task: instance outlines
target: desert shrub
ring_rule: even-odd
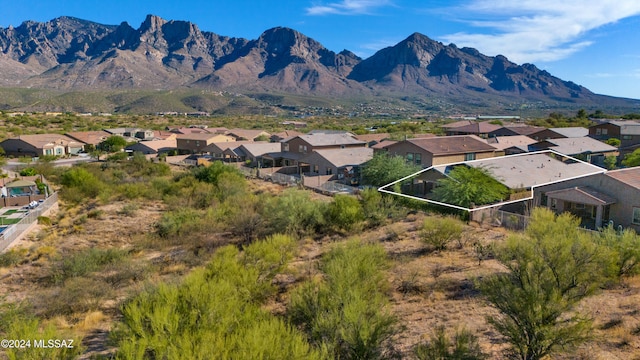
[[[356,241],[351,241],[344,245],[337,246],[323,257],[320,268],[325,274],[324,280],[305,282],[292,292],[288,311],[291,320],[305,331],[311,343],[320,348],[327,348],[333,358],[348,359],[377,359],[384,358],[392,353],[391,338],[396,331],[396,318],[388,311],[388,300],[384,292],[388,285],[383,271],[387,268],[386,255],[383,248],[377,245],[366,245]]]
[[[217,358],[273,358],[318,359],[324,358],[322,353],[312,348],[301,333],[261,308],[264,298],[273,294],[271,282],[278,270],[283,268],[290,257],[293,240],[285,236],[278,236],[247,246],[242,254],[236,247],[227,246],[218,250],[206,268],[194,271],[179,284],[173,285],[162,284],[133,298],[122,307],[123,322],[115,332],[118,345],[117,358],[122,359],[197,359],[210,358],[214,353]]]
[[[38,216],[37,218],[37,222],[39,225],[50,226],[51,226],[52,223],[50,218],[45,216]]]
[[[113,289],[109,284],[99,279],[82,277],[76,277],[68,279],[60,286],[45,290],[44,295],[34,300],[37,309],[39,313],[46,317],[50,317],[62,315],[69,315],[98,310],[105,300],[112,297]]]
[[[170,211],[163,214],[161,218],[155,225],[156,234],[165,239],[180,237],[184,237],[197,232],[201,232],[212,227],[214,220],[210,211],[206,211],[189,208],[178,208],[180,209]]]
[[[27,249],[17,249],[13,248],[15,249],[10,249],[0,254],[0,267],[9,267],[20,264],[25,258],[26,252],[27,254]]]
[[[216,186],[216,196],[220,201],[224,201],[230,198],[238,197],[246,194],[247,190],[247,183],[244,177],[240,173],[236,171],[237,172],[224,172],[219,175],[217,179]]]
[[[361,204],[355,197],[347,195],[338,194],[334,197],[333,201],[328,205],[327,218],[329,224],[335,226],[340,229],[348,231],[353,230],[358,224],[364,220],[364,213]]]
[[[566,213],[557,216],[547,208],[537,208],[533,212],[524,236],[512,236],[504,246],[495,248],[496,257],[509,271],[482,279],[480,288],[490,304],[499,311],[499,315],[487,319],[511,344],[510,352],[512,356],[521,359],[542,359],[558,351],[565,350],[583,342],[591,335],[591,320],[575,312],[574,307],[578,302],[597,291],[606,280],[608,275],[607,254],[589,235],[578,230],[579,220]]]
[[[374,227],[384,224],[389,219],[396,219],[406,214],[406,210],[405,210],[397,204],[393,197],[384,195],[375,189],[366,189],[360,192],[361,202],[366,221],[368,222],[369,226]]]
[[[82,338],[73,332],[66,330],[59,330],[52,323],[44,324],[37,318],[20,306],[5,304],[0,309],[0,335],[6,339],[18,339],[31,340],[31,346],[27,348],[10,349],[10,348],[3,349],[4,355],[9,359],[22,359],[26,360],[47,359],[75,359],[83,353],[85,348],[81,343]],[[53,348],[36,347],[33,341],[36,339],[58,339],[73,340],[72,348],[67,347]]]
[[[64,199],[73,203],[78,203],[83,201],[88,198],[94,198],[98,196],[105,186],[105,184],[101,181],[92,173],[81,167],[74,167],[61,174],[61,183],[64,187],[61,192]]]
[[[640,237],[633,229],[626,229],[620,233],[616,232],[612,227],[605,227],[596,237],[596,241],[600,244],[609,249],[610,253],[610,264],[612,272],[612,276],[617,279],[636,275],[640,272]]]
[[[91,248],[72,254],[66,254],[54,264],[51,277],[54,283],[61,283],[70,278],[81,277],[100,270],[106,265],[119,262],[127,256],[126,251],[117,249],[103,249]]]
[[[21,170],[20,170],[19,174],[22,176],[33,176],[37,175],[37,172],[35,168],[31,167],[28,167]]]
[[[243,194],[227,199],[227,204],[224,204],[230,209],[225,217],[228,229],[231,233],[242,238],[246,244],[250,242],[263,233],[264,221],[261,211],[262,204],[259,197],[253,195]]]
[[[117,211],[117,214],[123,216],[133,216],[138,209],[139,209],[139,205],[135,203],[129,203],[124,205],[121,209]]]
[[[445,250],[451,241],[458,240],[463,236],[464,224],[459,220],[452,217],[431,217],[426,219],[425,218],[420,234],[421,240],[426,244],[438,251]]]
[[[439,326],[428,342],[416,346],[414,353],[419,360],[477,360],[486,359],[487,355],[483,353],[479,345],[477,337],[469,331],[464,329],[458,330],[451,339],[447,336],[444,326]]]
[[[315,234],[323,233],[325,231],[326,203],[312,200],[308,192],[295,189],[290,189],[283,192],[280,196],[265,198],[262,210],[262,215],[267,228],[267,233],[284,233],[299,237]]]
[[[217,185],[220,177],[223,173],[232,173],[239,174],[238,170],[231,166],[227,166],[220,161],[214,161],[211,165],[196,168],[192,171],[196,179],[200,181],[205,182],[212,184]]]
[[[92,210],[91,210],[87,213],[87,217],[90,219],[101,219],[104,215],[104,210],[94,209]]]
[[[146,278],[151,270],[150,266],[143,263],[137,262],[127,259],[127,260],[117,263],[110,264],[103,269],[106,274],[103,280],[116,289],[135,281],[140,281]]]

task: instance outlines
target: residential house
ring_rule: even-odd
[[[389,139],[390,134],[386,133],[371,133],[369,134],[357,135],[353,136],[358,140],[365,142],[367,147],[371,147],[385,140]]]
[[[200,133],[192,133],[190,134],[179,134],[176,136],[177,148],[181,153],[202,153],[207,151],[206,148],[210,145],[214,143],[235,141],[235,138],[231,136],[222,134]]]
[[[113,128],[111,129],[107,129],[103,130],[113,135],[117,135],[132,140],[152,140],[154,137],[154,130],[135,128]]]
[[[34,135],[21,135],[17,137],[7,139],[1,142],[0,145],[7,155],[12,156],[21,156],[38,157],[44,155],[63,156],[61,155],[77,154],[83,150],[84,144],[67,136],[58,134],[38,134]]]
[[[447,136],[463,135],[475,135],[482,138],[488,138],[489,134],[501,128],[501,125],[491,124],[488,120],[483,122],[474,122],[468,125],[457,127],[449,128],[445,131]]]
[[[133,152],[139,152],[146,155],[167,153],[168,152],[177,150],[177,141],[175,137],[167,139],[161,140],[141,141],[126,147],[126,150],[129,150]]]
[[[469,161],[436,165],[425,170],[417,175],[408,189],[413,195],[431,199],[432,195],[431,190],[438,185],[439,180],[446,178],[453,169],[460,166],[472,167],[486,170],[493,178],[507,187],[511,192],[508,197],[492,206],[500,207],[510,202],[519,202],[531,197],[535,188],[551,184],[558,183],[568,180],[604,173],[605,170],[590,164],[576,160],[570,161],[562,161],[551,151],[545,152],[527,153]]]
[[[591,228],[598,228],[610,224],[616,227],[631,228],[640,233],[640,167],[631,168],[609,171],[596,175],[549,185],[536,189],[534,199],[535,205],[548,207],[557,212],[569,212],[581,219],[582,225]]]
[[[219,160],[227,162],[243,162],[245,159],[245,155],[240,149],[241,146],[245,144],[254,143],[253,141],[232,141],[228,142],[216,142],[212,143],[205,148],[204,147],[204,151],[212,155],[213,160]],[[276,149],[278,148],[276,145]]]
[[[622,155],[626,154],[633,151],[640,146],[640,122],[629,120],[609,120],[589,127],[589,137],[603,141],[612,138],[620,139],[620,151]]]
[[[497,149],[504,152],[505,155],[511,155],[529,152],[529,145],[536,143],[536,140],[524,135],[514,135],[512,136],[497,136],[486,139],[487,143]]]
[[[252,129],[246,130],[248,129],[242,129],[237,128],[233,129],[230,129],[227,135],[235,137],[236,141],[241,141],[246,140],[251,141],[255,141],[260,138],[264,138],[265,141],[270,138],[271,134],[265,131],[261,130]]]
[[[511,124],[503,126],[496,130],[488,133],[488,137],[505,136],[515,136],[522,135],[529,136],[534,133],[539,132],[546,129],[543,127],[535,126],[531,126],[523,124]]]
[[[312,175],[335,175],[331,179],[341,180],[350,185],[355,185],[359,182],[360,176],[359,168],[365,163],[373,158],[373,149],[366,147],[355,147],[357,148],[334,149],[323,149],[315,150],[298,161],[299,173],[309,173]]]
[[[291,138],[295,136],[303,135],[303,133],[293,130],[286,130],[284,131],[272,134],[270,138],[271,143],[272,142],[279,142],[283,140]]]
[[[488,144],[485,140],[473,135],[461,135],[457,136],[450,136],[412,139],[402,140],[384,147],[390,155],[405,157],[407,161],[426,168],[435,165],[479,159],[483,159],[502,155],[503,153],[494,147]]]
[[[314,135],[307,134],[297,136],[281,141],[281,151],[267,154],[263,158],[272,166],[292,166],[297,164],[298,160],[315,150],[326,149],[333,149],[365,147],[366,143],[356,139],[351,135],[347,133],[317,133]]]
[[[567,138],[571,138],[584,137],[588,135],[590,131],[586,128],[580,127],[568,127],[564,128],[549,128],[533,133],[527,136],[539,141],[550,139]]]
[[[244,157],[244,161],[249,163],[249,165],[254,166],[261,167],[264,165],[263,156],[270,153],[278,152],[281,148],[281,143],[265,142],[250,142],[248,143],[244,143],[240,146],[238,150]]]
[[[577,137],[575,138],[560,138],[544,140],[530,145],[529,148],[532,151],[537,151],[550,149],[562,154],[577,158],[601,167],[605,167],[604,158],[610,156],[617,156],[619,152],[617,148],[597,140],[590,137]]]
[[[103,130],[98,131],[94,131],[72,132],[66,133],[65,135],[73,139],[86,145],[91,145],[95,149],[101,142],[105,141],[109,137],[113,135]]]

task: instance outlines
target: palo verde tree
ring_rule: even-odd
[[[420,166],[409,163],[401,156],[391,156],[385,153],[381,153],[379,154],[375,154],[373,158],[367,162],[361,171],[363,182],[375,186],[383,186],[417,172],[421,170]]]
[[[473,204],[478,205],[488,204],[505,199],[509,193],[509,189],[504,185],[492,177],[487,169],[464,166],[458,166],[451,170],[446,178],[439,180],[438,185],[433,191],[436,200],[447,203],[465,207],[469,207]]]
[[[548,209],[539,208],[533,211],[531,221],[524,236],[515,236],[509,239],[506,245],[496,249],[496,258],[507,268],[509,272],[492,276],[482,281],[480,287],[488,302],[500,312],[499,316],[492,316],[487,319],[510,343],[510,355],[514,358],[525,360],[541,359],[559,350],[581,343],[587,339],[591,329],[591,320],[575,312],[574,307],[580,300],[594,293],[607,278],[608,268],[606,251],[596,244],[589,235],[578,230],[579,220],[567,214],[557,216]]]
[[[112,135],[99,144],[99,148],[104,151],[109,152],[117,152],[122,150],[127,145],[127,141],[123,137],[116,135]]]

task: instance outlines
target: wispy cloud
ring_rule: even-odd
[[[327,15],[331,14],[338,15],[354,15],[371,14],[377,9],[386,6],[394,5],[391,0],[343,0],[339,2],[319,3],[306,9],[307,15]]]
[[[471,0],[456,10],[469,25],[478,29],[478,33],[460,32],[440,37],[446,42],[452,42],[459,46],[475,47],[487,54],[494,55],[501,54],[518,63],[560,60],[592,44],[585,37],[589,31],[631,16],[640,15],[640,1],[634,0],[523,0],[519,1],[505,0]]]

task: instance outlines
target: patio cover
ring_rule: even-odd
[[[604,194],[598,192],[589,187],[576,187],[553,191],[545,193],[547,197],[570,202],[594,206],[607,205],[617,203],[616,199]]]

